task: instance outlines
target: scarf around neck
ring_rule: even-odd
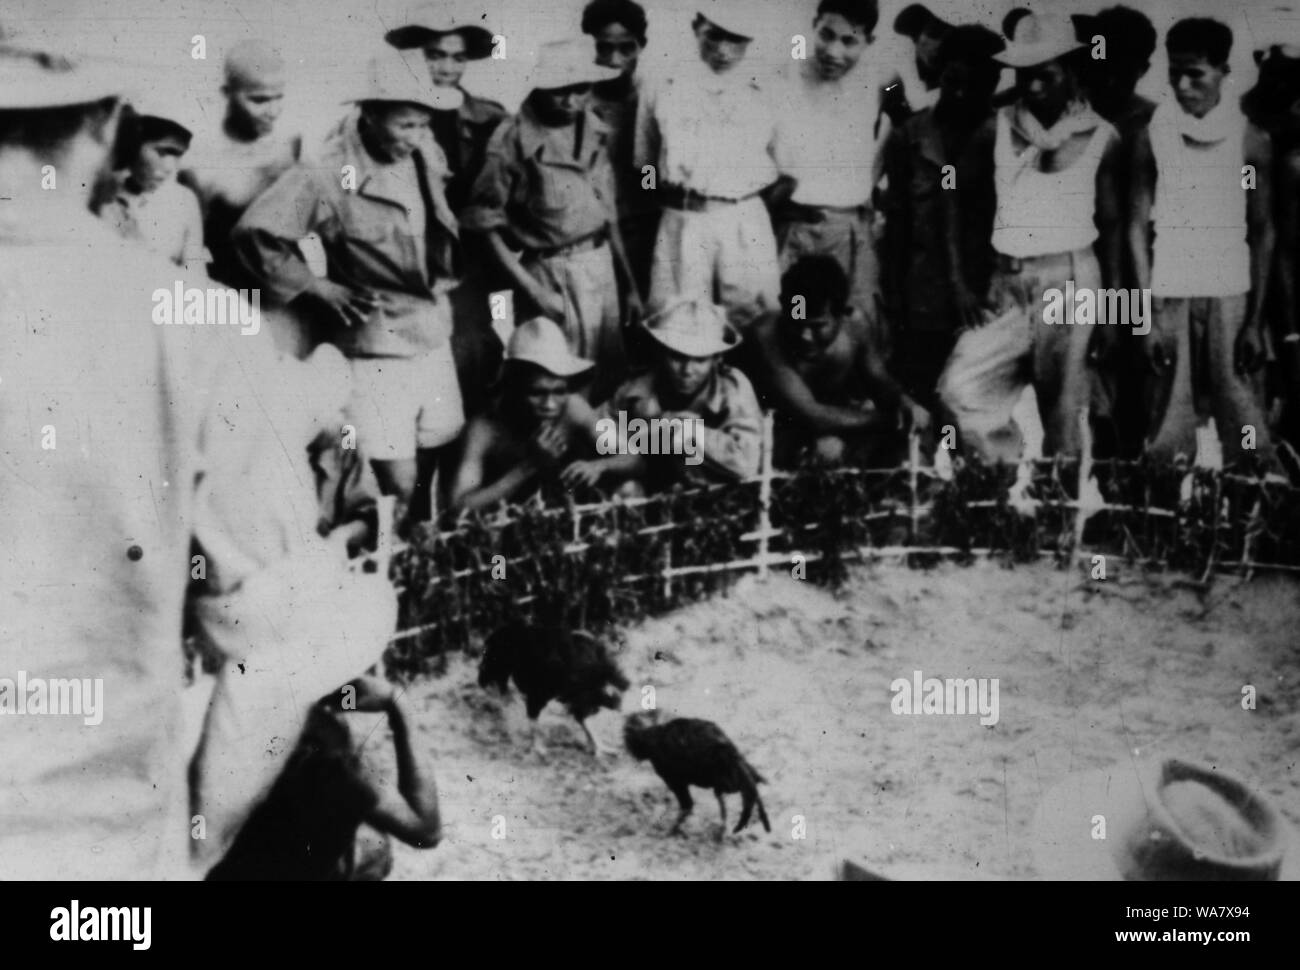
[[[1022,104],[1015,105],[1011,119],[1012,129],[1031,144],[1035,158],[1039,152],[1056,152],[1074,135],[1094,131],[1103,120],[1085,100],[1075,99],[1067,108],[1054,124],[1048,128]]]
[[[1169,125],[1180,135],[1189,141],[1207,145],[1219,143],[1230,137],[1240,137],[1245,119],[1237,99],[1229,96],[1225,89],[1218,104],[1203,117],[1198,118],[1182,109],[1175,101],[1162,106],[1160,122]]]

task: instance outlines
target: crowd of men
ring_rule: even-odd
[[[739,481],[759,471],[764,409],[775,411],[774,462],[887,465],[905,454],[910,432],[989,460],[1021,458],[1025,388],[1033,387],[1045,454],[1174,455],[1194,453],[1198,427],[1212,420],[1229,462],[1250,451],[1269,469],[1285,467],[1300,371],[1296,244],[1300,235],[1300,48],[1281,42],[1255,54],[1261,76],[1243,99],[1227,85],[1234,34],[1216,19],[1182,19],[1164,34],[1170,96],[1155,104],[1135,93],[1161,40],[1145,15],[1124,6],[1069,19],[1017,9],[996,31],[908,6],[890,26],[915,44],[905,79],[877,59],[877,0],[820,0],[801,55],[770,79],[747,61],[755,17],[745,0],[701,0],[691,24],[699,51],[668,76],[647,80],[637,61],[651,42],[645,10],[633,0],[591,0],[570,40],[543,44],[516,114],[460,86],[468,62],[493,58],[492,14],[436,2],[385,35],[336,126],[316,145],[280,125],[288,67],[271,42],[245,41],[225,54],[224,117],[198,131],[155,90],[135,99],[115,66],[13,47],[0,50],[0,423],[5,662],[58,678],[100,671],[120,713],[89,742],[68,723],[29,720],[0,739],[0,878],[57,872],[117,875],[169,871],[158,819],[202,818],[212,838],[193,836],[189,865],[218,874],[303,870],[306,857],[265,863],[327,783],[349,794],[325,841],[343,847],[361,822],[418,846],[438,841],[437,794],[409,748],[399,704],[381,684],[352,680],[353,708],[328,693],[358,674],[357,644],[380,645],[394,622],[391,589],[347,563],[374,538],[376,496],[396,495],[406,524],[585,489],[636,497],[688,482]],[[269,342],[206,327],[160,327],[150,308],[173,281],[258,295]],[[201,725],[177,726],[174,680],[182,621],[226,662]],[[399,752],[399,791],[388,791],[349,755],[345,711],[387,711]],[[668,427],[664,448],[647,449],[599,430],[643,421]],[[354,875],[367,867],[340,848],[312,871]],[[683,461],[697,426],[700,461]]]

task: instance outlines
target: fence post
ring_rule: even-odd
[[[758,557],[758,570],[760,577],[766,580],[768,573],[768,562],[770,530],[770,515],[773,466],[774,412],[770,410],[764,412],[762,429],[758,533],[759,538]]]

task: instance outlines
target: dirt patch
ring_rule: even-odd
[[[1225,579],[1205,598],[1169,577],[1118,576],[1113,560],[1105,583],[1049,567],[945,566],[927,573],[891,567],[858,570],[839,596],[782,576],[743,579],[730,594],[629,629],[621,663],[633,682],[624,711],[638,710],[647,685],[664,714],[716,720],[770,783],[761,789],[773,826],[714,841],[720,824],[712,794],[700,792],[684,838],[667,838],[676,803],[648,764],[634,762],[621,747],[621,715],[605,711],[590,722],[596,735],[620,754],[597,764],[582,748],[582,734],[557,704],[541,715],[551,760],[541,764],[527,749],[526,719],[517,693],[504,705],[475,686],[475,660],[457,656],[443,678],[411,687],[418,745],[433,752],[446,825],[446,841],[432,853],[398,848],[394,879],[794,879],[827,877],[833,858],[846,856],[896,878],[1034,878],[1029,839],[1030,819],[1043,792],[1069,773],[1142,753],[1177,753],[1227,767],[1257,784],[1300,824],[1300,650],[1295,633],[1300,617],[1296,583],[1266,576],[1247,584]],[[899,716],[891,713],[890,683],[919,669],[926,677],[999,678],[999,721],[982,727],[977,716]],[[1258,689],[1258,710],[1241,709],[1242,686]],[[728,808],[734,824],[740,801],[733,795]],[[801,815],[806,838],[793,837]]]

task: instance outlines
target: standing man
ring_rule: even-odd
[[[895,129],[884,150],[888,189],[886,196],[886,247],[890,296],[896,328],[891,370],[913,396],[933,411],[937,406],[936,385],[961,330],[981,324],[995,257],[991,242],[996,204],[992,157],[997,126],[992,123],[992,100],[1002,68],[992,58],[1003,49],[1002,38],[980,25],[963,25],[950,30],[939,51],[940,97],[936,105],[916,113]]]
[[[938,53],[940,46],[953,27],[922,4],[914,3],[905,7],[896,17],[893,26],[894,32],[911,40],[913,57],[901,65],[898,73],[887,87],[882,106],[883,113],[897,127],[914,113],[933,106],[939,98],[939,73]]]
[[[173,286],[182,269],[116,234],[88,210],[90,188],[106,171],[125,83],[116,71],[49,53],[0,49],[0,216],[0,561],[0,675],[7,680],[0,717],[0,881],[63,878],[76,881],[174,878],[181,875],[191,829],[185,805],[180,699],[182,603],[191,568],[190,546],[196,482],[208,467],[216,407],[223,401],[255,402],[242,362],[270,346],[227,327],[161,327],[151,322],[154,290]],[[33,703],[38,682],[43,706],[54,692],[80,702],[81,716],[49,716]],[[14,678],[25,678],[24,696],[16,698]]]
[[[597,363],[590,395],[596,401],[621,381],[625,358],[616,271],[621,272],[629,304],[640,307],[619,235],[614,184],[607,146],[608,131],[589,106],[592,84],[617,77],[617,71],[594,64],[590,43],[577,39],[544,45],[532,79],[533,89],[517,116],[499,127],[490,144],[487,162],[474,188],[464,219],[465,227],[484,234],[494,258],[515,285],[526,306],[562,325],[573,353]]]
[[[232,231],[247,207],[286,171],[302,158],[302,136],[278,125],[285,98],[285,64],[279,52],[262,40],[246,40],[232,47],[225,58],[223,93],[226,104],[224,116],[210,129],[197,132],[178,179],[198,196],[203,218],[203,238],[212,260],[208,269],[215,280],[235,289],[249,289],[260,285],[236,257]],[[316,341],[308,319],[296,313],[279,313],[273,334],[281,350],[304,358]]]
[[[582,31],[594,39],[597,64],[620,71],[619,76],[597,84],[593,89],[593,109],[609,129],[609,152],[613,166],[620,230],[640,298],[648,299],[650,266],[659,222],[659,213],[654,192],[643,188],[643,176],[635,161],[636,118],[642,97],[642,75],[637,72],[639,58],[647,43],[647,24],[645,10],[633,0],[592,0],[583,11]]]
[[[732,324],[742,331],[761,311],[775,309],[780,280],[775,238],[763,195],[777,183],[778,173],[773,155],[777,123],[768,92],[744,62],[752,38],[753,8],[740,0],[701,0],[693,25],[699,56],[646,92],[638,111],[636,150],[638,169],[652,165],[662,216],[652,263],[649,303],[656,311],[681,299],[697,299],[725,306]]]
[[[1269,463],[1274,455],[1259,392],[1258,372],[1265,358],[1260,312],[1270,277],[1275,235],[1271,219],[1272,147],[1267,135],[1244,117],[1237,100],[1225,92],[1233,35],[1227,25],[1204,17],[1176,22],[1165,38],[1175,103],[1161,103],[1137,143],[1129,233],[1140,285],[1153,291],[1155,322],[1145,342],[1160,380],[1152,405],[1155,429],[1149,450],[1158,455],[1193,454],[1196,419],[1213,416],[1226,461],[1239,460],[1251,445]],[[1254,187],[1243,191],[1244,166],[1255,171]],[[1154,230],[1151,261],[1146,260],[1149,231]]]
[[[862,313],[879,356],[888,358],[889,341],[879,309],[881,283],[872,202],[873,190],[881,175],[883,158],[876,135],[876,120],[880,113],[880,89],[873,65],[860,63],[872,42],[878,15],[877,0],[821,0],[813,25],[812,57],[798,63],[778,115],[776,157],[780,173],[795,182],[789,202],[776,208],[777,237],[780,266],[783,273],[804,256],[827,254],[837,261],[850,283],[850,301]],[[887,119],[880,134],[882,139],[888,136]]]
[[[1091,390],[1086,361],[1095,326],[1049,325],[1044,319],[1044,294],[1050,289],[1098,289],[1118,276],[1122,224],[1115,182],[1119,141],[1116,130],[1088,105],[1080,90],[1078,53],[1082,47],[1069,20],[1029,14],[1017,21],[1014,37],[997,60],[1016,70],[1017,100],[997,112],[993,156],[997,205],[992,240],[997,257],[989,296],[998,313],[995,321],[967,331],[959,338],[940,384],[940,397],[959,421],[964,442],[988,459],[1018,460],[1023,446],[1019,429],[1010,416],[1026,384],[1034,385],[1044,428],[1044,454],[1079,452],[1079,413],[1089,408]],[[1093,249],[1096,243],[1105,256],[1104,268]]]
[[[396,51],[386,50],[372,59],[355,121],[335,129],[321,149],[319,166],[295,165],[248,208],[235,230],[235,245],[245,264],[283,304],[305,299],[328,322],[326,334],[351,360],[353,397],[348,410],[363,448],[370,454],[381,489],[411,503],[410,519],[421,522],[430,515],[430,486],[441,449],[457,437],[465,421],[450,342],[451,324],[446,294],[456,283],[461,260],[458,227],[443,195],[444,160],[427,133],[433,107],[427,89]],[[312,232],[320,236],[328,259],[328,276],[317,279],[302,259],[295,242]]]
[[[433,137],[445,156],[449,173],[446,189],[447,202],[458,219],[462,216],[474,184],[485,162],[489,140],[508,113],[500,103],[470,93],[461,83],[469,62],[489,59],[493,49],[493,33],[480,23],[480,14],[439,3],[422,6],[406,24],[385,34],[387,42],[400,50],[421,50],[427,65],[435,105],[431,125]],[[449,295],[453,325],[451,342],[466,412],[475,415],[488,405],[487,392],[500,364],[502,346],[492,328],[490,293],[510,285],[498,277],[484,241],[469,233],[462,240],[466,257],[462,281]]]

